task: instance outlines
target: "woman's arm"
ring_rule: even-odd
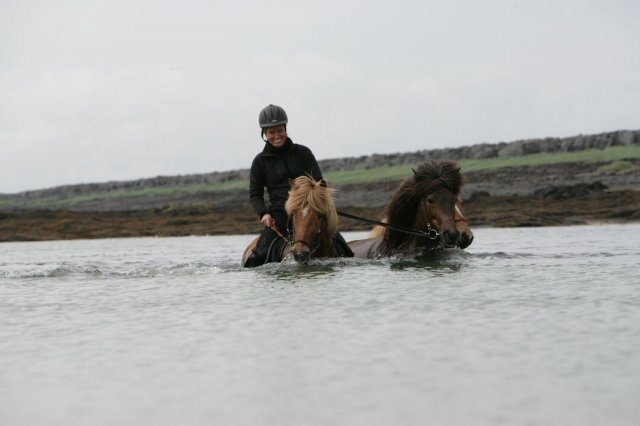
[[[262,163],[258,155],[253,161],[250,172],[250,180],[249,187],[250,203],[260,218],[262,218],[267,212],[264,200],[264,183],[262,169]]]

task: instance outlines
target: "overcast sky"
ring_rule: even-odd
[[[295,142],[310,146],[318,159],[420,150],[552,136],[567,136],[640,128],[640,6],[638,0],[515,1],[485,0],[349,1],[259,0],[207,1],[117,0],[0,0],[0,194],[70,184],[248,168],[264,144],[259,137],[258,112],[270,102],[284,107],[289,115],[289,134]]]

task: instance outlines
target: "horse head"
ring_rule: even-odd
[[[387,243],[387,251],[394,251],[399,249],[431,247],[438,245],[443,245],[449,247],[460,245],[460,233],[456,225],[456,206],[460,203],[459,195],[462,187],[463,181],[459,166],[453,161],[428,161],[419,165],[412,175],[403,181],[386,208],[385,216],[388,223],[427,232],[434,229],[439,237],[431,242],[428,237],[415,236],[389,229],[384,230]]]
[[[338,219],[333,196],[334,189],[328,188],[324,180],[316,181],[308,176],[300,176],[293,181],[290,193],[285,208],[291,220],[292,237],[291,235],[292,245],[291,249],[296,262],[305,264],[313,257],[330,256],[333,244],[333,239],[337,231],[337,225]]]

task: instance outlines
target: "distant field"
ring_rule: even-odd
[[[512,167],[530,166],[577,162],[602,162],[609,163],[601,170],[611,172],[625,172],[635,170],[633,164],[624,160],[640,159],[640,145],[634,145],[609,148],[604,150],[591,150],[568,153],[547,153],[527,155],[523,156],[459,161],[464,173]],[[132,198],[157,197],[179,197],[201,193],[248,189],[248,180],[238,180],[212,184],[198,184],[182,186],[101,192],[95,194],[74,196],[66,198],[54,197],[31,199],[16,196],[0,199],[0,209],[23,208],[37,209],[42,208],[55,208],[72,207],[82,203]],[[335,186],[348,184],[369,183],[378,181],[402,179],[411,173],[411,168],[415,165],[397,165],[368,169],[348,171],[339,171],[326,173],[326,178],[330,184]]]
[[[478,171],[493,170],[508,167],[516,167],[581,162],[620,162],[624,160],[640,158],[640,145],[625,146],[609,148],[604,150],[591,150],[568,153],[549,153],[533,154],[522,156],[494,158],[473,160],[469,159],[458,162],[465,173]],[[404,178],[410,174],[412,165],[398,165],[371,169],[335,172],[327,173],[326,179],[333,185],[364,183],[386,180]]]
[[[248,181],[231,181],[222,183],[206,185],[207,184],[196,184],[185,186],[164,187],[129,190],[120,190],[67,197],[45,197],[34,199],[25,199],[17,197],[12,197],[5,199],[0,199],[0,209],[21,208],[37,209],[71,207],[84,203],[115,200],[151,197],[176,197],[188,195],[196,195],[200,193],[234,190],[248,188]]]
[[[485,170],[493,170],[506,167],[521,166],[529,166],[555,164],[578,162],[610,162],[631,159],[640,159],[640,145],[626,146],[614,147],[603,150],[590,150],[566,153],[550,153],[532,154],[523,156],[474,160],[464,160],[460,162],[464,172],[480,171]]]

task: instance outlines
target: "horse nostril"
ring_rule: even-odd
[[[460,237],[460,233],[456,230],[457,231],[451,231],[447,230],[442,233],[443,239],[445,244],[449,246],[454,246],[458,244],[458,241]]]
[[[293,254],[294,256],[294,260],[299,263],[306,263],[308,262],[310,257],[310,253],[307,251],[294,251]]]
[[[469,235],[464,233],[461,233],[459,240],[459,244],[458,244],[461,249],[464,249],[470,245],[473,241],[473,235]]]

